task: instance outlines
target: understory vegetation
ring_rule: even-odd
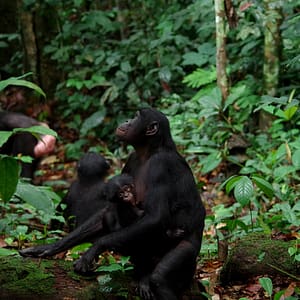
[[[212,0],[186,1],[129,1],[120,5],[100,4],[92,1],[76,0],[59,1],[55,0],[35,1],[25,0],[23,10],[43,15],[56,10],[55,23],[56,34],[50,38],[42,50],[43,55],[49,57],[62,76],[57,84],[54,97],[46,100],[52,108],[52,114],[39,116],[64,128],[54,128],[58,133],[58,144],[63,146],[63,159],[58,159],[50,165],[51,173],[65,172],[66,162],[77,161],[85,151],[98,151],[109,159],[116,174],[130,150],[116,143],[113,132],[117,124],[133,114],[141,106],[155,106],[168,116],[173,137],[180,151],[191,166],[207,209],[206,224],[200,259],[216,258],[220,241],[231,243],[252,232],[260,232],[273,236],[281,236],[293,242],[287,253],[300,264],[300,112],[299,108],[300,94],[299,74],[300,70],[300,1],[284,1],[280,8],[282,13],[279,81],[275,94],[268,93],[264,86],[263,68],[265,47],[264,42],[264,28],[267,21],[267,12],[262,1],[233,1],[239,19],[236,27],[227,29],[227,72],[230,79],[230,95],[224,100],[217,82],[214,4]],[[69,186],[66,177],[46,181],[41,187],[18,178],[18,159],[0,155],[0,205],[1,209],[0,230],[7,248],[0,248],[0,255],[16,254],[16,249],[29,242],[41,243],[53,241],[61,236],[62,230],[50,226],[53,222],[64,223],[63,217],[56,209]],[[25,86],[41,94],[39,87],[30,85],[31,77],[16,77],[25,73],[22,64],[22,53],[19,49],[3,69],[10,74],[13,84]],[[110,256],[106,272],[120,271],[125,272],[129,267],[127,257],[118,262]],[[23,43],[19,34],[0,34],[0,48],[9,48],[11,43]],[[267,128],[260,127],[260,114],[267,114],[271,121]],[[86,245],[71,250],[70,256],[75,259]],[[272,294],[268,280],[261,279],[261,285]],[[56,133],[28,129],[34,134]],[[41,169],[35,175],[43,177],[46,171]],[[4,136],[0,135],[0,147],[5,141]],[[5,89],[4,80],[0,84],[1,89]],[[72,132],[72,139],[68,138],[67,132]],[[277,6],[281,1],[273,1]]]

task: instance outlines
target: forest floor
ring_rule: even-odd
[[[217,300],[233,300],[246,299],[250,300],[263,299],[271,299],[259,283],[259,278],[264,277],[271,277],[273,285],[273,293],[285,290],[284,295],[277,300],[283,300],[294,294],[296,286],[300,287],[299,283],[287,276],[270,276],[267,274],[262,274],[251,276],[242,282],[237,282],[223,286],[220,284],[219,275],[223,265],[224,258],[219,254],[219,258],[216,254],[201,260],[199,262],[195,276],[197,282],[203,281],[208,283],[205,287],[205,292],[209,295],[208,299]],[[61,191],[66,189],[76,176],[76,161],[66,161],[65,156],[64,146],[60,141],[54,154],[48,157],[43,159],[40,165],[38,175],[35,179],[35,183],[40,185],[51,182],[57,182],[57,185],[54,184],[54,188]],[[205,183],[205,189],[202,196],[206,206],[209,215],[213,206],[222,203],[228,205],[233,200],[218,191],[216,182],[217,174],[211,174],[210,177],[202,177],[198,174],[195,174],[195,177]],[[65,131],[58,132],[59,136],[63,135],[63,139],[76,140],[72,132],[69,132]],[[64,276],[58,272],[60,285],[57,288],[64,287]],[[112,169],[116,168],[120,169],[122,163],[118,161],[113,161]],[[203,236],[212,236],[212,232],[205,232]],[[66,281],[70,280],[66,276]],[[67,299],[77,299],[71,297]]]

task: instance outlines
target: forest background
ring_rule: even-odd
[[[300,157],[299,112],[300,72],[300,0],[228,1],[212,0],[178,1],[154,0],[150,1],[28,0],[1,1],[0,40],[1,81],[31,72],[25,79],[32,81],[46,91],[46,99],[35,94],[28,96],[28,114],[48,123],[58,134],[58,149],[54,160],[48,161],[46,170],[40,169],[37,173],[37,183],[44,183],[42,188],[17,179],[9,192],[7,188],[14,174],[6,166],[7,160],[2,157],[0,161],[1,179],[0,177],[2,215],[0,226],[6,245],[17,243],[19,247],[32,239],[52,238],[59,233],[44,229],[51,219],[63,220],[55,209],[69,184],[75,161],[86,151],[98,151],[110,160],[117,173],[130,150],[122,147],[115,141],[113,132],[117,125],[135,112],[139,107],[151,105],[163,111],[169,117],[173,136],[179,150],[191,165],[208,210],[205,235],[201,255],[210,257],[218,252],[217,240],[231,242],[254,231],[293,240],[294,244],[288,249],[289,257],[299,262],[300,193],[299,184]],[[29,224],[31,219],[38,219],[43,226],[43,230],[32,229]]]

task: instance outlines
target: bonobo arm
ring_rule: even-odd
[[[41,124],[36,120],[20,113],[17,113],[5,111],[1,111],[0,114],[0,129],[5,130],[11,130],[15,128],[24,128]]]
[[[82,242],[88,241],[92,238],[98,235],[103,229],[103,215],[105,215],[107,209],[106,207],[101,210],[97,212],[90,218],[80,226],[63,238],[54,243],[46,245],[42,245],[34,247],[27,248],[19,251],[22,256],[39,257],[45,257],[52,256],[63,251],[67,250],[76,245]]]

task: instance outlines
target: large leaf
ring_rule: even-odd
[[[284,115],[284,116],[287,121],[291,120],[294,115],[297,111],[298,110],[298,106],[292,106],[290,107],[286,109],[285,108]]]
[[[49,195],[46,190],[41,188],[42,187],[35,186],[26,182],[19,181],[19,183],[17,187],[16,195],[23,200],[34,207],[39,210],[41,210],[49,214],[52,214],[54,209],[54,205],[52,200],[51,197],[52,193],[51,190]]]
[[[13,133],[24,132],[28,132],[32,134],[38,138],[40,134],[41,135],[51,135],[57,137],[57,133],[53,130],[45,126],[31,126],[33,127],[21,128],[15,128],[13,131]]]
[[[220,152],[219,151],[215,151],[209,155],[204,159],[201,161],[202,167],[201,171],[204,175],[205,174],[211,171],[217,167],[222,161],[222,157]]]
[[[272,198],[274,194],[274,190],[271,184],[261,177],[253,174],[252,179],[255,183],[267,196],[267,197],[271,199]]]
[[[40,87],[33,83],[29,81],[21,79],[19,78],[23,78],[25,76],[29,75],[29,73],[19,77],[12,77],[8,79],[1,81],[0,82],[0,91],[6,88],[7,86],[12,85],[19,86],[23,86],[32,89],[41,95],[46,98],[46,94],[44,92]]]
[[[4,143],[6,143],[9,138],[13,133],[14,132],[6,131],[0,131],[0,147],[2,147]]]
[[[106,113],[105,109],[101,111],[98,111],[94,113],[83,122],[80,132],[83,136],[91,129],[96,127],[102,123],[105,117]]]
[[[210,70],[202,69],[200,69],[200,68],[188,75],[183,79],[183,83],[187,84],[187,86],[194,88],[198,88],[202,86],[206,85],[212,82],[216,81],[217,76],[216,73],[216,69],[212,67]]]
[[[259,282],[262,287],[263,287],[270,297],[272,296],[273,290],[273,286],[272,281],[271,279],[267,277],[262,277],[264,278],[259,278]]]
[[[224,182],[223,182],[220,188],[223,189],[224,186],[226,186],[226,193],[229,194],[234,187],[235,187],[237,183],[241,178],[241,176],[234,175],[230,177]]]
[[[17,161],[12,157],[7,156],[5,157],[0,158],[0,197],[3,201],[8,202],[14,194],[15,193],[18,182],[20,167]]]
[[[243,206],[247,205],[250,201],[250,199],[253,194],[254,189],[252,181],[247,177],[245,176],[241,176],[240,180],[236,183],[234,190],[234,195],[236,200]]]

